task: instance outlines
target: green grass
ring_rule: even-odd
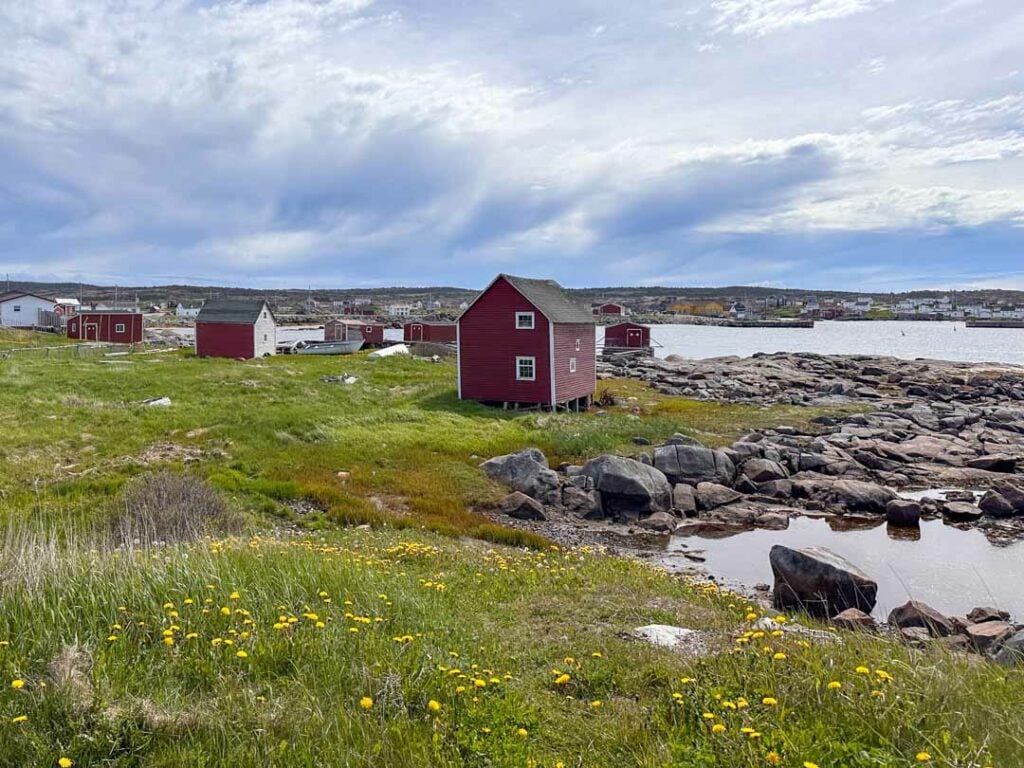
[[[914,765],[924,751],[934,766],[1003,768],[1024,763],[1024,674],[935,649],[914,652],[890,640],[843,633],[839,642],[808,641],[779,625],[779,635],[754,633],[746,599],[602,553],[553,549],[533,537],[492,524],[478,512],[502,495],[476,468],[488,456],[537,444],[555,461],[578,461],[606,450],[632,452],[634,435],[659,440],[678,430],[719,445],[754,427],[809,423],[814,409],[727,406],[661,397],[635,381],[611,381],[601,385],[624,404],[581,415],[501,412],[456,400],[452,364],[409,360],[282,358],[258,362],[202,360],[178,352],[99,359],[18,357],[0,360],[0,412],[5,428],[0,457],[0,766],[53,766],[63,756],[80,766],[559,766],[769,766],[867,768]],[[130,478],[156,467],[190,472],[206,479],[249,518],[254,538],[114,552],[97,535],[119,509],[121,489]],[[695,658],[628,639],[630,630],[654,622],[700,629],[708,653]],[[353,385],[322,384],[322,374],[358,376]],[[170,408],[145,408],[141,400],[169,396]],[[320,511],[299,515],[295,501],[314,502]]]
[[[0,327],[0,350],[49,347],[66,345],[74,342],[63,335],[44,332],[40,332]]]
[[[806,642],[780,625],[779,637],[752,635],[747,601],[703,585],[686,583],[640,564],[589,552],[509,550],[412,531],[352,531],[315,539],[267,539],[130,554],[63,552],[49,544],[9,546],[4,557],[18,559],[3,581],[3,611],[0,616],[0,766],[53,765],[63,755],[82,765],[129,766],[526,766],[764,766],[773,751],[785,766],[911,766],[922,751],[942,766],[1019,766],[1024,727],[1016,713],[1024,703],[1024,675],[935,651],[913,652],[881,639],[844,635],[841,643]],[[630,629],[653,622],[695,627],[705,632],[708,657],[690,657],[627,639]]]
[[[154,466],[182,467],[209,478],[258,519],[271,515],[294,517],[284,502],[301,498],[315,501],[324,511],[301,519],[309,527],[355,522],[413,524],[448,533],[463,533],[499,541],[529,541],[530,535],[494,527],[477,510],[495,502],[502,493],[476,467],[483,459],[536,444],[555,462],[584,460],[607,450],[631,451],[633,435],[658,440],[682,430],[713,444],[728,442],[752,427],[804,422],[819,412],[812,409],[729,406],[661,397],[634,381],[601,383],[629,404],[583,415],[505,412],[456,399],[453,364],[398,358],[370,362],[364,354],[343,358],[283,357],[250,363],[202,359],[176,352],[118,358],[71,359],[17,358],[0,361],[0,416],[7,426],[0,448],[0,517],[48,526],[96,523],[116,510],[118,490],[127,479]],[[320,376],[345,372],[359,377],[353,385],[321,383]],[[140,401],[165,395],[173,400],[170,408],[146,408]]]

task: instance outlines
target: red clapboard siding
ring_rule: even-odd
[[[457,338],[457,332],[455,323],[435,323],[415,321],[405,324],[403,328],[403,341],[411,342],[455,343]]]
[[[549,324],[545,316],[504,279],[499,279],[488,292],[479,298],[459,319],[459,355],[461,398],[481,401],[547,404],[552,403],[549,343]],[[536,358],[536,376],[534,381],[517,381],[516,376],[516,356],[532,356]],[[515,328],[517,311],[535,311],[535,329],[519,330]]]
[[[69,339],[127,344],[143,342],[143,316],[138,313],[127,312],[121,313],[96,313],[84,312],[71,317],[67,324],[67,335]],[[123,326],[123,330],[118,331],[118,326]]]
[[[577,399],[594,393],[596,386],[596,349],[595,326],[591,324],[556,324],[554,334],[556,395],[558,402]],[[576,359],[576,370],[574,374],[570,369],[570,359]],[[580,346],[577,351],[577,340]]]
[[[196,346],[197,354],[201,357],[225,357],[251,359],[255,356],[255,334],[254,325],[248,324],[213,323],[196,323]]]

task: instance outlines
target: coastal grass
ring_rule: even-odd
[[[228,494],[255,521],[284,521],[314,529],[341,523],[411,525],[509,543],[542,543],[529,534],[493,525],[480,511],[494,504],[503,492],[477,469],[482,460],[533,445],[544,450],[552,462],[580,462],[606,451],[635,453],[634,436],[659,441],[681,431],[711,444],[728,443],[749,429],[787,423],[807,426],[820,409],[705,403],[661,396],[637,381],[602,381],[599,393],[622,403],[584,414],[505,411],[457,400],[454,363],[395,357],[372,362],[364,353],[343,358],[283,357],[247,362],[198,358],[181,351],[161,354],[63,359],[13,357],[0,361],[0,415],[6,426],[0,449],[0,519],[17,520],[42,527],[99,524],[118,513],[120,491],[131,477],[165,467],[197,474]],[[322,376],[354,375],[356,383],[324,383]],[[170,407],[146,406],[143,400],[170,397]]]
[[[742,598],[709,584],[687,582],[643,564],[590,551],[509,549],[417,531],[348,530],[316,536],[234,539],[186,546],[112,552],[62,544],[55,538],[7,533],[0,563],[0,766],[55,765],[62,756],[81,766],[537,766],[868,766],[1017,766],[1023,753],[1024,724],[1016,714],[1024,703],[1024,675],[937,649],[915,651],[883,638],[845,633],[833,640],[805,636],[770,612],[771,629],[755,628],[763,613]],[[700,629],[695,655],[630,639],[633,628],[656,622]]]

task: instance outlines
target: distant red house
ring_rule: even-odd
[[[593,309],[593,315],[624,316],[628,314],[628,310],[623,305],[615,303],[606,303],[598,306]]]
[[[330,320],[325,325],[325,341],[344,341],[353,340],[361,337],[367,346],[382,346],[384,342],[384,326],[379,323],[335,320]]]
[[[411,342],[455,343],[457,339],[456,323],[447,322],[432,322],[414,321],[404,324],[403,329],[403,341]]]
[[[143,339],[143,316],[140,312],[128,310],[81,310],[67,320],[66,331],[68,339],[127,344],[141,343]]]
[[[261,298],[249,299],[223,299],[206,301],[196,319],[196,354],[201,357],[228,357],[245,359],[260,358],[276,353],[276,321],[266,301]]]
[[[596,357],[595,322],[590,312],[574,303],[555,281],[530,279],[501,274],[471,303],[458,319],[458,385],[460,398],[490,403],[537,405],[554,408],[560,406],[574,408],[587,407],[596,389]]]
[[[605,348],[645,348],[650,346],[650,327],[631,322],[621,322],[605,328],[604,341]]]

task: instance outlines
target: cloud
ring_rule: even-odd
[[[998,265],[1020,240],[1024,187],[1024,82],[1014,77],[1024,11],[1011,0],[968,5],[936,0],[923,22],[913,4],[868,0],[718,0],[684,7],[668,0],[565,2],[556,14],[538,0],[416,3],[405,0],[108,0],[0,4],[0,257],[0,270],[18,276],[62,275],[122,283],[194,279],[255,284],[344,285],[441,282],[482,286],[497,268],[552,275],[573,284],[667,280],[696,283],[816,279],[835,254],[850,262],[903,258],[889,243],[968,243],[965,232],[1001,232],[972,241],[974,261]]]

